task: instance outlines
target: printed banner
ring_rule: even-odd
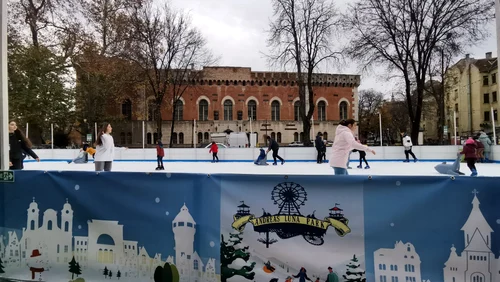
[[[149,173],[134,173],[50,172],[23,171],[15,173],[14,182],[0,182],[0,281],[98,282],[111,280],[165,282],[282,282],[322,281],[374,282],[500,282],[500,264],[499,260],[500,230],[500,190],[495,187],[499,178],[386,176],[366,177],[239,175],[216,175]]]

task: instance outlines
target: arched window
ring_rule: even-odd
[[[202,121],[207,121],[208,119],[208,107],[209,105],[207,100],[203,99],[201,100],[200,100],[198,108],[199,112],[199,120]]]
[[[300,121],[302,120],[300,114],[300,101],[296,101],[294,104],[294,121]]]
[[[203,142],[203,133],[199,132],[198,132],[197,136],[198,144],[204,143]]]
[[[177,144],[177,133],[174,132],[172,136],[172,142],[173,144]]]
[[[120,142],[121,144],[125,144],[126,142],[126,136],[124,132],[121,132],[120,135]]]
[[[152,98],[148,103],[148,121],[155,121],[156,119],[156,104],[154,100]]]
[[[271,134],[271,138],[274,140],[276,140],[276,136],[275,132],[272,132]]]
[[[298,142],[299,138],[299,136],[298,132],[295,132],[294,135],[294,141],[297,142]]]
[[[281,132],[278,132],[277,135],[277,142],[280,143],[282,142],[282,136]]]
[[[175,106],[175,111],[174,120],[177,121],[182,121],[183,119],[183,103],[180,99],[176,101]]]
[[[248,118],[252,120],[256,120],[257,118],[257,105],[256,101],[252,100],[251,99],[248,103]]]
[[[194,260],[193,263],[194,270],[198,270],[199,269],[199,265],[198,260]]]
[[[348,106],[347,102],[343,101],[342,101],[339,106],[340,120],[344,120],[348,119]]]
[[[204,141],[209,141],[210,137],[209,133],[207,132],[205,132],[204,135]]]
[[[35,230],[35,221],[33,220],[31,220],[30,224],[30,228],[31,230]]]
[[[127,138],[126,142],[127,140],[126,144],[130,144],[134,143],[132,141],[132,134],[133,133],[129,132],[127,134]]]
[[[122,116],[123,116],[125,120],[131,120],[132,118],[132,103],[130,99],[127,99],[122,103],[121,108]]]
[[[146,134],[147,144],[153,144],[152,141],[152,134],[150,133],[148,133]]]
[[[64,231],[67,232],[69,231],[69,223],[67,220],[64,224]]]
[[[154,133],[153,136],[153,141],[152,139],[153,142],[151,143],[156,144],[159,138],[158,135],[158,133]]]
[[[326,132],[323,133],[323,138],[324,140],[328,140],[328,133]]]
[[[228,99],[224,101],[224,120],[229,121],[233,120],[233,104],[231,100]]]
[[[318,121],[325,121],[326,119],[326,103],[324,101],[320,101],[317,106],[318,114]]]
[[[271,120],[274,121],[280,121],[280,103],[276,100],[271,103]]]
[[[300,132],[299,138],[299,142],[303,142],[304,138],[304,133],[302,132]]]
[[[179,133],[179,144],[184,144],[184,135],[181,131],[181,133]]]
[[[52,220],[49,220],[47,223],[47,230],[52,230],[53,228],[53,224]]]

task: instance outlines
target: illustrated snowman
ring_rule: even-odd
[[[45,271],[44,265],[43,258],[39,250],[37,249],[33,249],[30,258],[27,259],[27,263],[31,272],[31,279],[35,281],[36,273],[38,273],[39,281],[42,281],[42,277],[41,273]]]

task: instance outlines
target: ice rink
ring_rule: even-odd
[[[257,166],[250,162],[222,162],[218,163],[202,162],[164,162],[165,170],[157,173],[202,173],[213,174],[217,173],[236,174],[253,174],[296,175],[333,175],[333,170],[327,163],[323,164],[318,164],[314,162],[290,162],[280,165]],[[370,162],[371,169],[357,169],[358,162],[351,162],[352,169],[349,170],[349,174],[356,175],[418,175],[437,176],[442,175],[435,171],[434,166],[440,162],[423,162],[412,163],[392,162]],[[66,171],[94,171],[94,164],[90,162],[86,164],[69,164],[66,162],[24,162],[25,170]],[[155,172],[156,162],[150,161],[133,162],[115,161],[113,164],[113,171]],[[500,176],[500,164],[482,164],[480,163],[476,165],[479,176]],[[460,170],[468,176],[470,172],[465,163],[462,163]]]

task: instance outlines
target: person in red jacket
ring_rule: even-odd
[[[156,146],[157,154],[157,158],[158,168],[157,166],[156,170],[164,170],[163,162],[164,152],[163,145],[161,141],[162,140],[157,140],[157,148]]]
[[[463,155],[465,155],[465,159],[467,163],[467,165],[471,171],[471,176],[477,176],[477,170],[475,166],[475,164],[477,157],[477,146],[475,142],[472,138],[469,138],[465,143],[465,144],[461,153]]]
[[[213,157],[213,159],[212,163],[218,162],[219,160],[218,155],[217,157],[218,151],[218,145],[214,142],[212,142],[212,144],[210,148],[209,153],[212,153]]]

